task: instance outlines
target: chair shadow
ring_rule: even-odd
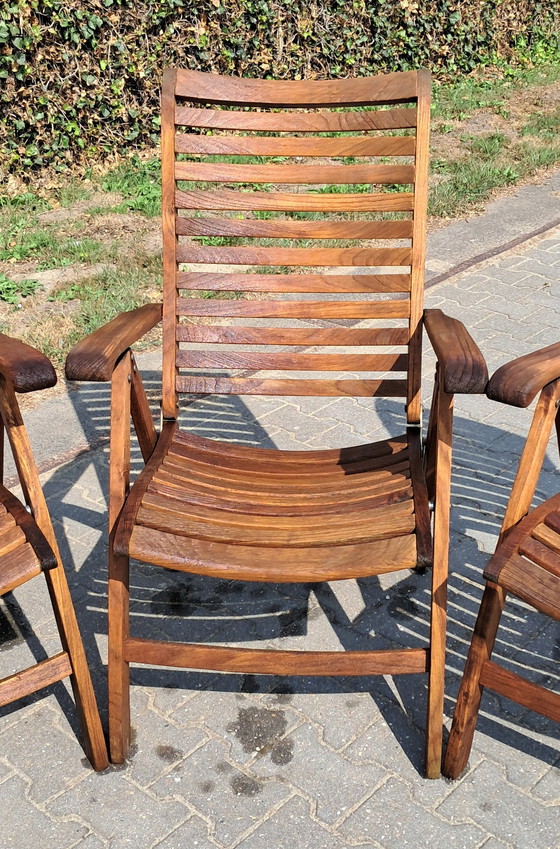
[[[428,645],[429,573],[408,572],[353,581],[361,600],[359,614],[348,613],[335,584],[257,584],[207,578],[134,563],[131,572],[131,632],[147,638],[208,643],[268,644],[280,638],[301,638],[313,632],[313,619],[325,617],[343,650],[360,650]],[[449,588],[448,651],[445,709],[449,716],[453,707],[483,587],[482,570],[496,540],[524,440],[508,432],[455,415],[452,496],[452,539]],[[78,505],[68,496],[86,472],[93,472],[105,497],[108,486],[109,389],[105,384],[87,384],[70,396],[90,441],[98,450],[85,452],[70,463],[54,471],[44,487],[66,567],[102,714],[107,703],[106,669],[102,654],[106,632],[106,539],[104,503],[83,500]],[[134,667],[131,682],[144,686],[216,691],[278,693],[286,698],[303,693],[368,692],[411,763],[422,774],[426,693],[425,676],[405,676],[365,678],[310,678],[229,674]],[[201,436],[274,449],[275,443],[239,397],[222,398],[187,399],[181,416],[182,426]],[[551,684],[560,648],[549,662],[534,654],[535,640],[550,641],[550,624],[528,606],[514,603],[506,615],[506,637],[499,635],[494,653],[513,670],[521,664],[529,677]],[[558,750],[533,736],[534,730],[550,735],[553,724],[491,695],[485,699],[477,728],[486,735],[551,764],[559,759]],[[38,661],[46,655],[16,597],[8,596],[9,617],[0,610],[0,650],[24,639]],[[372,416],[394,435],[404,432],[402,405],[386,400]],[[65,687],[59,684],[25,700],[29,704],[53,691],[70,723],[76,728],[75,710]],[[558,490],[555,466],[547,457],[537,492],[539,502]],[[149,398],[156,399],[160,374],[149,372],[143,375]],[[136,476],[143,466],[138,448],[134,443],[131,475]],[[79,544],[67,524],[84,528],[86,543]],[[20,702],[0,710],[0,717],[19,708]],[[506,451],[493,447],[507,434]]]

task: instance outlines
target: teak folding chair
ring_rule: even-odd
[[[129,663],[142,663],[242,672],[307,675],[366,675],[429,672],[427,774],[440,775],[452,405],[454,392],[483,392],[487,378],[485,362],[461,323],[436,310],[422,313],[431,78],[423,71],[341,81],[288,82],[227,78],[193,71],[169,70],[164,73],[162,104],[163,254],[164,275],[162,429],[156,434],[129,346],[160,321],[161,306],[147,305],[116,319],[77,346],[66,361],[71,380],[112,380],[110,518],[109,637],[110,738],[113,761],[123,761],[129,745]],[[430,648],[345,652],[288,652],[157,642],[129,634],[128,556],[171,569],[247,581],[316,582],[363,577],[434,564]],[[205,439],[179,430],[177,398],[181,394],[391,397],[406,399],[405,434],[397,438],[344,450],[289,452],[260,449]],[[424,459],[421,444],[421,344],[424,325],[441,364]],[[146,465],[128,495],[129,416],[133,419]],[[430,498],[435,499],[435,533],[432,550]]]
[[[46,580],[63,650],[28,668],[0,680],[0,706],[6,705],[70,676],[83,734],[85,751],[95,770],[104,770],[108,765],[107,750],[92,684],[74,609],[48,509],[40,483],[38,473],[15,393],[29,392],[50,387],[56,383],[56,375],[49,360],[30,346],[0,333],[0,413],[3,421],[0,427],[0,481],[3,479],[4,429],[8,437],[26,506],[0,482],[0,596],[4,595],[43,573]]]
[[[560,621],[560,493],[530,510],[552,428],[555,422],[560,445],[560,342],[515,360],[501,367],[488,382],[487,395],[492,399],[518,407],[527,407],[540,394],[512,488],[496,549],[484,572],[486,583],[458,696],[443,769],[445,776],[456,779],[467,765],[484,688],[489,689],[560,723],[560,696],[514,672],[491,658],[508,592],[543,614]]]

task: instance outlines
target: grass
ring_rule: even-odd
[[[114,192],[123,196],[123,202],[114,209],[117,211],[133,211],[140,212],[147,216],[152,217],[161,214],[161,181],[159,160],[155,159],[144,161],[134,156],[131,160],[120,165],[108,173],[100,183],[104,192]]]
[[[45,353],[59,368],[63,365],[66,354],[73,344],[107,322],[121,312],[133,309],[146,301],[143,292],[154,283],[153,274],[146,272],[142,275],[136,267],[125,270],[118,268],[103,272],[85,280],[60,289],[49,297],[49,301],[76,307],[67,311],[55,312],[50,319],[48,313],[45,321],[30,328],[26,339]]]
[[[36,293],[41,287],[37,280],[25,279],[18,282],[13,281],[5,273],[0,273],[0,300],[15,306],[19,305],[22,298],[26,298]]]

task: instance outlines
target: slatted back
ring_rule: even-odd
[[[406,397],[408,422],[420,421],[420,368],[429,122],[430,79],[425,71],[337,81],[268,81],[234,78],[174,69],[165,71],[162,98],[162,149],[164,265],[164,360],[163,413],[168,419],[176,416],[177,393],[387,396]]]

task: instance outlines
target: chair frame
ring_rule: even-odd
[[[393,74],[371,80],[302,83],[271,83],[172,70],[165,71],[162,98],[163,257],[164,305],[151,304],[121,315],[77,345],[67,359],[66,371],[68,379],[111,381],[111,445],[109,507],[109,697],[111,760],[123,762],[130,742],[129,668],[130,662],[267,674],[362,675],[429,672],[426,748],[426,774],[433,779],[440,774],[441,762],[449,525],[449,501],[453,399],[455,393],[481,393],[488,379],[484,358],[462,324],[437,310],[422,311],[427,191],[427,166],[430,107],[430,79],[427,71]],[[366,103],[376,99],[365,95],[372,87],[380,104],[415,100],[417,111],[416,175],[411,266],[409,376],[406,386],[408,443],[416,446],[415,485],[435,501],[433,543],[432,601],[429,648],[363,652],[298,652],[251,650],[157,642],[129,636],[129,565],[126,545],[138,500],[144,493],[139,478],[130,499],[130,423],[132,419],[146,466],[141,478],[147,482],[173,437],[178,412],[177,391],[188,386],[178,375],[176,327],[178,266],[175,197],[175,154],[176,92],[197,90],[197,99],[245,104],[254,93],[253,105],[333,106],[333,92],[346,92],[340,103]],[[157,434],[130,347],[163,318],[162,428]],[[420,367],[423,327],[426,331],[439,360],[426,451],[421,453]],[[417,515],[420,565],[432,564],[430,515]],[[190,570],[167,559],[163,565]],[[195,391],[207,391],[203,380]],[[425,463],[427,488],[421,463]],[[212,93],[217,84],[221,94]]]
[[[560,447],[560,345],[558,343],[516,359],[499,368],[489,381],[486,393],[490,399],[524,409],[539,395],[508,502],[495,551],[485,571],[486,582],[457,698],[443,769],[444,776],[457,779],[466,767],[471,749],[483,692],[487,688],[560,723],[560,696],[503,667],[491,658],[507,596],[506,590],[500,582],[500,570],[519,545],[526,516],[530,524],[542,514],[544,519],[550,499],[531,512],[531,506],[552,429],[555,425]],[[529,587],[523,600],[536,607]],[[551,604],[551,615],[559,608]]]
[[[56,375],[50,361],[32,347],[0,333],[0,455],[1,459],[0,480],[3,480],[4,432],[8,438],[27,509],[1,484],[0,499],[33,548],[39,563],[36,573],[15,572],[12,576],[3,575],[2,594],[9,592],[42,572],[45,578],[53,609],[62,646],[62,651],[0,681],[0,705],[7,705],[69,676],[82,730],[85,752],[95,770],[104,770],[109,764],[106,745],[90,674],[66,576],[36,465],[15,392],[28,392],[50,387],[56,383]]]

